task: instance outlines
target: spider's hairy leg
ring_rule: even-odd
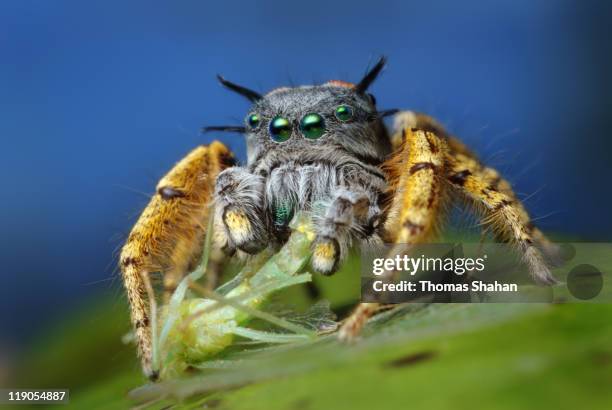
[[[545,246],[553,246],[538,230],[534,236],[535,227],[529,221],[529,217],[523,206],[514,194],[508,182],[500,178],[496,171],[484,167],[473,157],[460,153],[449,153],[449,160],[450,164],[448,176],[448,180],[478,206],[484,214],[483,223],[491,227],[497,236],[518,246],[534,280],[540,284],[548,285],[558,283],[552,275],[544,257],[536,246],[537,242]]]
[[[511,197],[515,204],[517,211],[522,222],[531,232],[531,235],[535,243],[545,254],[551,261],[556,263],[560,262],[560,251],[559,247],[548,239],[545,235],[532,221],[522,202],[516,196],[509,182],[503,179],[499,173],[493,168],[480,166],[483,177],[487,182],[490,187],[495,187],[500,191]],[[477,167],[478,163],[471,163]]]
[[[387,213],[385,228],[392,240],[401,245],[395,248],[405,251],[412,245],[423,242],[435,235],[443,206],[444,194],[445,156],[448,149],[446,143],[432,132],[415,129],[408,129],[404,131],[403,143],[399,151],[385,165],[389,178],[391,195],[393,200]],[[381,305],[374,303],[361,303],[345,322],[339,332],[339,338],[343,340],[353,340],[360,332],[367,319],[379,309]]]
[[[214,194],[217,212],[232,246],[236,247],[247,253],[254,254],[262,250],[268,243],[267,221],[265,216],[264,207],[265,177],[248,172],[246,168],[240,167],[234,167],[221,172],[217,179]]]
[[[384,308],[384,304],[376,303],[363,302],[358,304],[351,314],[346,319],[340,328],[338,335],[338,339],[343,342],[352,342],[358,337],[369,318],[370,318],[379,311]]]
[[[192,151],[172,168],[158,183],[156,192],[134,226],[121,252],[120,265],[131,311],[131,319],[135,332],[143,371],[149,378],[156,379],[158,370],[152,367],[152,346],[150,301],[154,303],[155,298],[150,281],[150,274],[154,272],[163,272],[166,293],[171,292],[181,277],[200,254],[205,225],[216,176],[223,169],[234,164],[233,154],[222,144],[216,141],[207,146],[200,146]]]
[[[380,212],[378,206],[372,205],[365,190],[354,187],[350,189],[339,187],[334,193],[330,204],[326,209],[324,215],[313,217],[313,223],[316,235],[312,248],[311,266],[315,271],[324,275],[330,275],[336,272],[340,261],[346,254],[350,245],[351,237],[360,235],[365,228],[379,218]]]
[[[445,157],[448,149],[445,141],[439,138],[432,132],[415,129],[410,129],[405,131],[404,143],[399,152],[390,159],[385,165],[389,178],[392,202],[387,213],[385,228],[394,242],[412,245],[426,240],[437,233],[437,229],[444,192]]]
[[[433,118],[425,114],[411,111],[402,111],[394,116],[393,129],[391,136],[392,144],[395,150],[400,149],[406,137],[406,131],[414,128],[426,131],[430,131],[440,138],[446,138],[448,135],[444,127]]]
[[[430,116],[420,113],[409,111],[403,111],[395,116],[394,121],[394,130],[392,136],[392,143],[395,148],[400,147],[404,140],[405,135],[403,130],[409,128],[416,128],[431,131],[440,137],[444,137],[451,152],[462,157],[477,168],[482,170],[482,175],[490,185],[497,186],[499,190],[514,198],[517,210],[524,224],[528,226],[531,230],[531,234],[535,242],[545,253],[552,261],[557,262],[560,258],[560,252],[559,247],[551,242],[532,222],[522,203],[518,201],[509,183],[501,178],[498,172],[492,168],[482,167],[479,162],[475,154],[462,142],[448,133],[440,123]]]

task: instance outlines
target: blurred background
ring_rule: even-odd
[[[0,370],[10,366],[16,355],[65,314],[99,297],[124,298],[116,269],[116,252],[154,189],[157,179],[194,146],[219,138],[244,159],[245,147],[240,135],[200,135],[201,125],[240,124],[249,107],[245,100],[221,88],[215,80],[216,73],[261,92],[283,85],[320,83],[330,79],[357,80],[380,55],[389,56],[389,66],[372,88],[381,108],[415,109],[433,115],[508,176],[543,229],[585,240],[609,240],[612,235],[612,219],[609,215],[612,141],[611,90],[612,54],[610,48],[611,6],[605,1],[380,1],[333,2],[317,0],[292,4],[282,1],[224,2],[217,4],[202,2],[106,1],[102,2],[18,0],[0,3],[0,127],[3,183],[0,201],[2,281],[0,290]],[[91,320],[92,331],[101,324]]]

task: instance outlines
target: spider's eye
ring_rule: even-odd
[[[285,118],[278,116],[272,119],[269,126],[269,130],[272,140],[279,143],[287,141],[291,135],[291,123]]]
[[[247,117],[247,122],[250,128],[254,129],[258,127],[261,121],[261,120],[258,114],[252,114]]]
[[[312,139],[316,139],[322,136],[325,130],[325,125],[323,117],[321,115],[314,113],[310,113],[303,117],[300,123],[300,129],[303,134],[306,138]]]
[[[335,112],[335,116],[338,120],[342,122],[346,122],[350,120],[353,116],[353,110],[350,106],[346,105],[341,105],[336,108]]]

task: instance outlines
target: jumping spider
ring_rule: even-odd
[[[178,282],[200,254],[209,208],[215,211],[214,239],[217,255],[255,254],[268,246],[286,242],[289,220],[298,210],[312,211],[316,238],[312,244],[311,269],[324,275],[334,274],[353,242],[392,242],[410,245],[430,240],[436,233],[445,205],[451,198],[462,197],[483,216],[483,224],[493,229],[499,239],[516,244],[535,281],[544,284],[555,283],[543,254],[553,253],[553,246],[534,225],[509,184],[494,169],[484,166],[469,149],[428,116],[412,112],[378,111],[374,97],[366,91],[386,64],[383,58],[356,84],[333,80],[322,85],[275,89],[264,96],[219,77],[221,84],[253,102],[243,126],[208,127],[207,131],[231,131],[245,133],[247,146],[246,166],[236,166],[232,153],[221,143],[216,141],[193,150],[162,178],[153,197],[133,229],[122,251],[120,261],[144,373],[151,378],[156,378],[156,369],[151,368],[151,338],[147,294],[150,287],[149,274],[162,271],[165,293],[171,294]],[[354,338],[378,306],[372,303],[361,303],[340,329],[339,336],[344,339]],[[383,116],[395,114],[395,127],[390,136],[382,121]]]

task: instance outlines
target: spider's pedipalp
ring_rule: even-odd
[[[155,369],[152,362],[152,343],[151,324],[152,318],[150,302],[155,300],[150,283],[150,273],[163,272],[163,281],[166,298],[170,295],[191,264],[199,257],[207,217],[215,179],[219,171],[234,164],[233,156],[223,144],[216,141],[207,146],[201,146],[193,150],[159,181],[156,192],[134,226],[121,252],[120,265],[130,306],[132,323],[135,332],[144,373],[152,379],[156,378],[159,369]]]
[[[339,263],[346,255],[351,243],[351,238],[360,236],[372,223],[380,217],[380,210],[377,205],[372,203],[366,191],[353,186],[350,190],[340,188],[334,192],[332,201],[326,208],[323,215],[314,217],[313,224],[317,236],[312,246],[311,265],[316,272],[326,275],[334,274],[337,269]]]
[[[257,253],[268,244],[267,220],[264,213],[263,204],[265,180],[261,175],[251,173],[242,167],[233,167],[220,173],[216,182],[214,195],[218,217],[223,223],[227,234],[233,245],[245,252],[251,254]]]

